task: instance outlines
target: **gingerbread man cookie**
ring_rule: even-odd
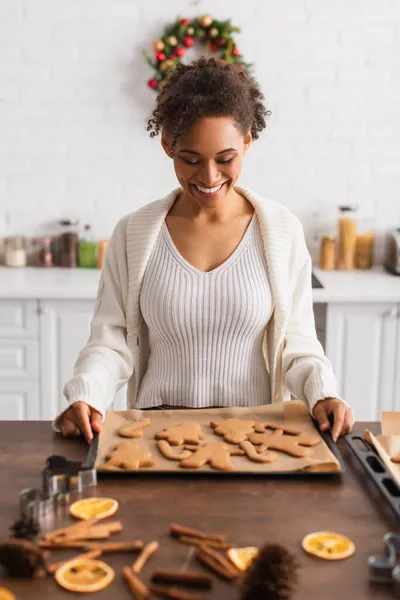
[[[119,467],[128,470],[137,470],[143,467],[151,467],[155,465],[150,452],[141,448],[134,442],[125,441],[119,443],[115,448],[115,449],[108,453],[106,458],[108,462],[106,464],[112,467]]]
[[[283,425],[277,423],[269,422],[259,422],[255,424],[255,432],[260,433],[266,433],[267,429],[276,430],[282,430],[285,434],[290,435],[296,435],[296,436],[301,434],[301,430],[291,427],[287,427]]]
[[[191,457],[192,452],[188,450],[183,450],[178,454],[174,454],[170,445],[166,440],[159,440],[157,443],[157,447],[164,457],[170,460],[179,461]]]
[[[143,419],[145,420],[130,423],[124,426],[118,431],[118,436],[126,438],[138,438],[143,436],[143,429],[149,426],[151,422],[149,419]]]
[[[230,449],[224,442],[210,442],[198,447],[193,454],[189,458],[185,459],[180,462],[180,467],[185,468],[191,468],[198,469],[209,463],[211,467],[217,470],[226,471],[236,470],[230,461],[230,455],[243,455],[245,451],[236,449]]]
[[[246,440],[239,443],[240,447],[245,453],[248,459],[254,462],[265,463],[271,463],[277,459],[277,455],[273,452],[269,452],[265,454],[260,454],[256,449],[252,443]],[[264,452],[265,450],[268,448],[264,448]]]
[[[261,445],[266,449],[277,450],[298,458],[304,457],[307,453],[306,447],[310,447],[318,445],[321,440],[319,437],[311,434],[291,435],[285,435],[282,429],[274,431],[273,435],[265,433],[255,433],[249,436],[249,441],[255,445]]]
[[[160,440],[167,440],[170,445],[183,445],[184,443],[197,444],[205,437],[200,424],[193,422],[189,422],[167,428],[155,435],[155,439]]]
[[[247,439],[248,435],[254,432],[255,421],[236,418],[231,418],[226,420],[216,421],[212,421],[210,424],[213,429],[215,434],[223,437],[225,441],[232,444],[236,444]]]

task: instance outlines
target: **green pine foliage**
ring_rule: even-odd
[[[186,38],[193,38],[194,43],[206,44],[216,55],[230,63],[242,68],[250,76],[252,71],[252,65],[246,62],[238,51],[233,37],[234,33],[240,33],[240,28],[232,25],[231,20],[221,20],[213,19],[211,24],[207,28],[201,24],[202,18],[193,18],[187,26],[181,22],[182,18],[178,16],[176,21],[166,26],[163,35],[160,39],[164,45],[161,56],[156,52],[151,53],[143,49],[143,55],[148,64],[154,71],[154,77],[147,83],[157,92],[161,91],[163,83],[171,72],[181,61],[181,57],[176,55],[177,48],[187,49],[185,42]],[[176,38],[177,44],[171,44],[171,37]],[[213,36],[210,32],[214,33],[216,28],[219,35]]]

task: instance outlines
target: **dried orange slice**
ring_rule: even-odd
[[[77,559],[69,561],[60,567],[55,574],[55,579],[60,586],[69,591],[84,593],[95,592],[102,590],[111,583],[115,576],[114,570],[107,564],[98,560],[83,560]]]
[[[352,540],[340,534],[325,531],[321,532],[312,533],[304,537],[302,541],[302,548],[308,553],[326,560],[339,560],[347,558],[353,555],[355,551],[355,545]]]
[[[258,548],[254,547],[244,547],[242,548],[229,548],[227,551],[227,555],[230,560],[237,569],[241,571],[246,571],[252,561],[258,553]]]
[[[13,593],[7,589],[3,587],[0,587],[0,600],[16,600],[16,599]]]
[[[69,509],[70,514],[76,518],[84,520],[95,517],[99,520],[107,518],[113,515],[117,512],[119,505],[117,501],[111,498],[100,498],[94,497],[79,500],[72,504]]]

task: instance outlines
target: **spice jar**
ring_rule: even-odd
[[[361,269],[371,269],[373,265],[373,258],[374,242],[375,236],[373,232],[370,231],[357,236],[356,243],[355,258],[355,262],[356,268]]]
[[[338,237],[338,269],[343,270],[351,270],[355,268],[355,254],[357,231],[356,208],[348,206],[339,206]]]
[[[77,222],[73,222],[66,220],[59,223],[65,228],[65,232],[60,235],[58,241],[58,264],[62,267],[73,268],[77,266],[78,238],[76,231]]]
[[[99,242],[98,241],[97,252],[97,268],[101,270],[102,266],[108,241],[109,240],[103,240]]]
[[[26,266],[27,262],[26,241],[24,237],[20,236],[13,237],[5,238],[5,243],[4,264],[9,267],[22,267]]]
[[[35,253],[35,262],[36,266],[41,267],[49,267],[53,266],[53,256],[51,246],[53,240],[49,237],[45,237],[41,238],[35,238],[35,245],[36,246]]]
[[[90,268],[96,268],[97,260],[97,245],[93,238],[92,227],[89,223],[84,228],[84,232],[82,236],[79,240],[79,267]]]
[[[320,250],[320,268],[324,270],[334,270],[336,265],[336,240],[334,236],[330,235],[324,235],[321,237]]]

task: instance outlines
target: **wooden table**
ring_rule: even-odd
[[[143,539],[146,543],[157,538],[162,546],[144,570],[143,577],[146,581],[155,568],[180,568],[190,548],[168,538],[169,523],[174,522],[211,531],[227,532],[231,540],[241,546],[260,545],[267,541],[282,543],[296,555],[301,566],[299,586],[292,600],[358,600],[392,598],[390,592],[382,586],[371,586],[368,581],[367,559],[369,555],[383,551],[382,537],[387,531],[399,531],[399,523],[342,439],[339,445],[348,470],[337,480],[296,478],[276,479],[226,478],[170,478],[150,477],[126,480],[101,479],[95,491],[90,491],[89,495],[111,496],[121,502],[118,516],[124,524],[124,531],[113,539]],[[0,422],[0,535],[3,539],[15,515],[20,489],[38,486],[45,457],[51,454],[61,454],[75,460],[83,458],[86,446],[83,441],[75,439],[67,440],[51,432],[49,422]],[[356,554],[347,561],[327,562],[306,555],[300,548],[300,540],[307,533],[326,529],[344,533],[356,542]],[[68,593],[60,589],[52,579],[41,581],[8,580],[0,577],[0,584],[12,590],[17,597],[29,600],[48,598],[55,600],[68,597]],[[131,556],[109,556],[105,559],[116,569],[116,578],[110,588],[98,593],[96,598],[130,599],[131,595],[120,575],[120,567],[133,561]],[[208,598],[222,600],[239,598],[239,594],[232,585],[217,581]],[[367,424],[358,423],[354,431],[361,432]],[[370,430],[378,432],[378,424],[367,423]],[[60,516],[56,524],[63,524],[66,519]]]

